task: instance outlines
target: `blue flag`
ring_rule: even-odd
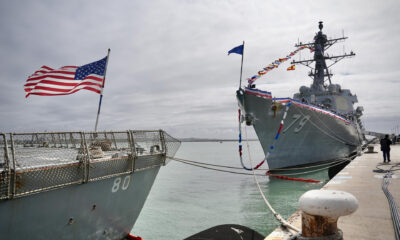
[[[243,55],[243,45],[239,45],[241,46],[238,46],[234,48],[229,51],[228,50],[228,55],[232,53],[234,53],[238,54]]]

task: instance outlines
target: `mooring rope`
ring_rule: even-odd
[[[239,170],[243,170],[243,168],[241,167],[237,167],[225,165],[221,165],[213,164],[202,162],[195,161],[179,158],[173,157],[169,157],[169,159],[186,164],[199,167],[206,169],[219,171],[223,172],[239,174],[246,175],[253,175],[250,173],[244,173],[218,169],[219,168],[235,169]],[[348,159],[344,159],[333,162],[327,163],[326,163],[317,166],[319,166],[325,165],[329,165],[329,166],[308,171],[297,172],[293,173],[284,173],[284,175],[279,175],[284,177],[298,175],[306,174],[315,172],[327,169],[341,164],[347,161],[351,161]],[[270,169],[253,169],[255,170],[262,171],[266,171],[266,173],[267,174],[256,174],[259,176],[272,175],[267,173]],[[313,168],[318,165],[309,167],[311,166],[303,167],[306,168]],[[292,168],[295,169],[303,169],[301,168]],[[212,168],[214,167],[219,167],[217,168]],[[278,169],[273,169],[274,171]],[[274,174],[273,175],[278,176],[278,175]],[[212,167],[207,167],[207,166],[211,166]],[[283,169],[281,170],[285,170],[287,169]]]
[[[374,172],[381,173],[385,173],[399,171],[400,169],[400,164],[395,164],[388,170],[380,168],[379,166],[386,166],[388,165],[384,163],[380,163],[378,164],[377,164],[376,168],[378,169],[372,171]]]
[[[240,163],[241,163],[243,169],[250,171],[254,169],[252,168],[249,168],[244,165],[242,155],[242,138],[241,121],[241,111],[239,107],[238,111],[238,115],[239,133],[239,137],[238,142]],[[265,161],[265,159],[258,164],[257,165],[255,169],[258,169]]]
[[[386,196],[388,200],[390,209],[391,211],[391,215],[394,229],[396,240],[400,240],[400,216],[397,205],[392,195],[388,189],[388,186],[390,182],[391,177],[392,179],[393,172],[399,170],[399,169],[394,168],[400,166],[400,164],[395,164],[388,170],[387,171],[383,179],[382,185],[382,189]]]
[[[243,168],[241,167],[237,167],[225,165],[212,164],[210,163],[194,161],[180,158],[174,157],[173,156],[172,160],[181,161],[187,162],[195,164],[203,165],[215,167],[225,168],[234,169],[243,170]],[[270,169],[261,168],[263,169],[256,169],[259,171],[266,171]]]
[[[243,172],[239,172],[231,171],[220,169],[209,167],[203,166],[201,162],[197,162],[193,163],[195,161],[191,161],[177,158],[169,158],[171,159],[181,163],[198,167],[210,170],[214,170],[215,171],[229,173],[243,175],[252,175],[251,173]],[[241,170],[244,168],[239,168],[226,166],[226,167],[230,168],[241,169]],[[266,176],[263,174],[256,174],[259,176]]]
[[[265,203],[273,214],[276,219],[284,226],[288,229],[294,230],[296,233],[300,233],[300,229],[292,225],[285,220],[280,214],[276,212],[267,199],[263,192],[256,176],[255,169],[262,165],[267,159],[269,155],[269,150],[266,155],[266,156],[263,161],[256,166],[256,168],[253,168],[253,161],[252,161],[250,148],[247,133],[247,129],[245,125],[245,132],[246,142],[248,153],[249,158],[251,166],[250,171],[251,169],[254,180],[263,199]],[[239,145],[240,161],[244,169],[249,170],[249,168],[245,167],[243,163],[241,149],[242,151],[241,138],[241,117],[240,108],[239,111]],[[289,103],[287,107],[279,128],[278,132],[275,138],[275,142],[279,137],[280,133],[283,127],[283,122],[286,117],[288,109],[289,109],[290,103]],[[270,148],[271,150],[274,148],[272,144]]]
[[[255,182],[262,197],[264,201],[277,220],[284,226],[289,229],[291,229],[298,233],[301,231],[300,229],[292,225],[285,220],[280,214],[276,212],[267,199],[263,192],[256,176],[255,170],[253,168],[253,164],[251,156],[250,148],[248,139],[247,134],[247,129],[245,126],[245,133],[246,141],[248,152],[250,162],[253,175]]]
[[[266,171],[270,170],[279,171],[287,171],[304,169],[321,167],[324,166],[329,165],[328,167],[322,168],[317,168],[322,170],[338,164],[342,163],[346,161],[350,161],[352,159],[350,158],[340,158],[338,159],[323,163],[310,166],[297,167],[293,168],[282,168],[274,169],[262,168],[256,169],[254,170],[261,171]],[[221,165],[204,162],[194,161],[191,160],[174,157],[167,157],[173,160],[189,162],[190,163],[198,164],[203,165],[215,167],[226,168],[242,170],[244,169],[241,167],[237,167],[225,165]],[[312,171],[300,172],[294,174],[292,175],[298,174],[302,174],[311,172],[315,172],[313,170]]]
[[[344,160],[335,161],[337,162],[333,162],[329,163],[332,164],[326,167],[320,168],[319,168],[312,170],[300,172],[290,173],[285,173],[285,175],[290,176],[288,175],[292,176],[297,175],[307,174],[320,171],[331,168],[332,167],[342,164],[345,162],[350,161],[350,159],[342,159]],[[273,170],[275,170],[274,168]]]
[[[323,162],[325,163],[318,164],[307,166],[296,167],[290,168],[284,168],[270,169],[273,170],[286,171],[295,170],[311,168],[321,167],[320,166],[330,165],[336,162],[340,162],[352,160],[349,158],[339,158],[328,162]],[[305,173],[309,173],[307,172],[302,172]],[[324,169],[326,168],[322,168],[320,169]],[[329,168],[331,166],[327,167]]]

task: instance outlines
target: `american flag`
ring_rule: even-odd
[[[106,57],[98,61],[81,66],[64,66],[58,69],[54,69],[47,66],[43,66],[28,78],[24,87],[26,94],[26,98],[30,95],[40,95],[44,96],[61,95],[66,95],[74,93],[82,89],[89,90],[100,94],[101,92],[107,61],[107,57]]]

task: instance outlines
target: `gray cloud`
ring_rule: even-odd
[[[371,130],[389,131],[399,122],[400,112],[397,107],[400,103],[398,62],[400,33],[398,29],[400,2],[393,0],[378,2],[351,0],[328,1],[320,2],[301,0],[295,4],[284,1],[218,1],[160,0],[147,2],[121,1],[117,4],[107,1],[72,1],[64,2],[42,1],[4,1],[0,3],[0,61],[0,131],[77,130],[93,130],[99,95],[84,90],[69,96],[53,97],[31,96],[25,100],[23,88],[26,78],[42,65],[57,67],[68,65],[81,65],[100,59],[106,55],[107,48],[111,48],[111,52],[99,128],[110,130],[162,128],[179,137],[237,137],[237,104],[235,98],[235,91],[238,85],[240,65],[240,55],[227,55],[227,51],[245,40],[244,78],[251,76],[264,66],[292,51],[298,39],[304,42],[311,41],[317,29],[317,21],[324,20],[324,32],[332,37],[340,37],[343,29],[349,38],[344,44],[346,51],[355,50],[356,57],[339,63],[333,67],[334,81],[358,95],[359,102],[365,109],[364,123]],[[312,82],[307,76],[307,69],[298,66],[295,72],[286,72],[282,66],[257,81],[257,87],[270,91],[277,97],[292,96],[301,85],[308,85]],[[330,53],[341,53],[344,45],[339,43]],[[309,58],[310,54],[303,52],[300,58]]]

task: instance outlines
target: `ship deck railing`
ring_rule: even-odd
[[[82,132],[43,132],[21,133],[0,133],[0,200],[15,198],[76,184],[82,184],[100,180],[164,165],[166,157],[173,157],[180,146],[180,141],[172,137],[162,130],[128,130],[126,131]]]

